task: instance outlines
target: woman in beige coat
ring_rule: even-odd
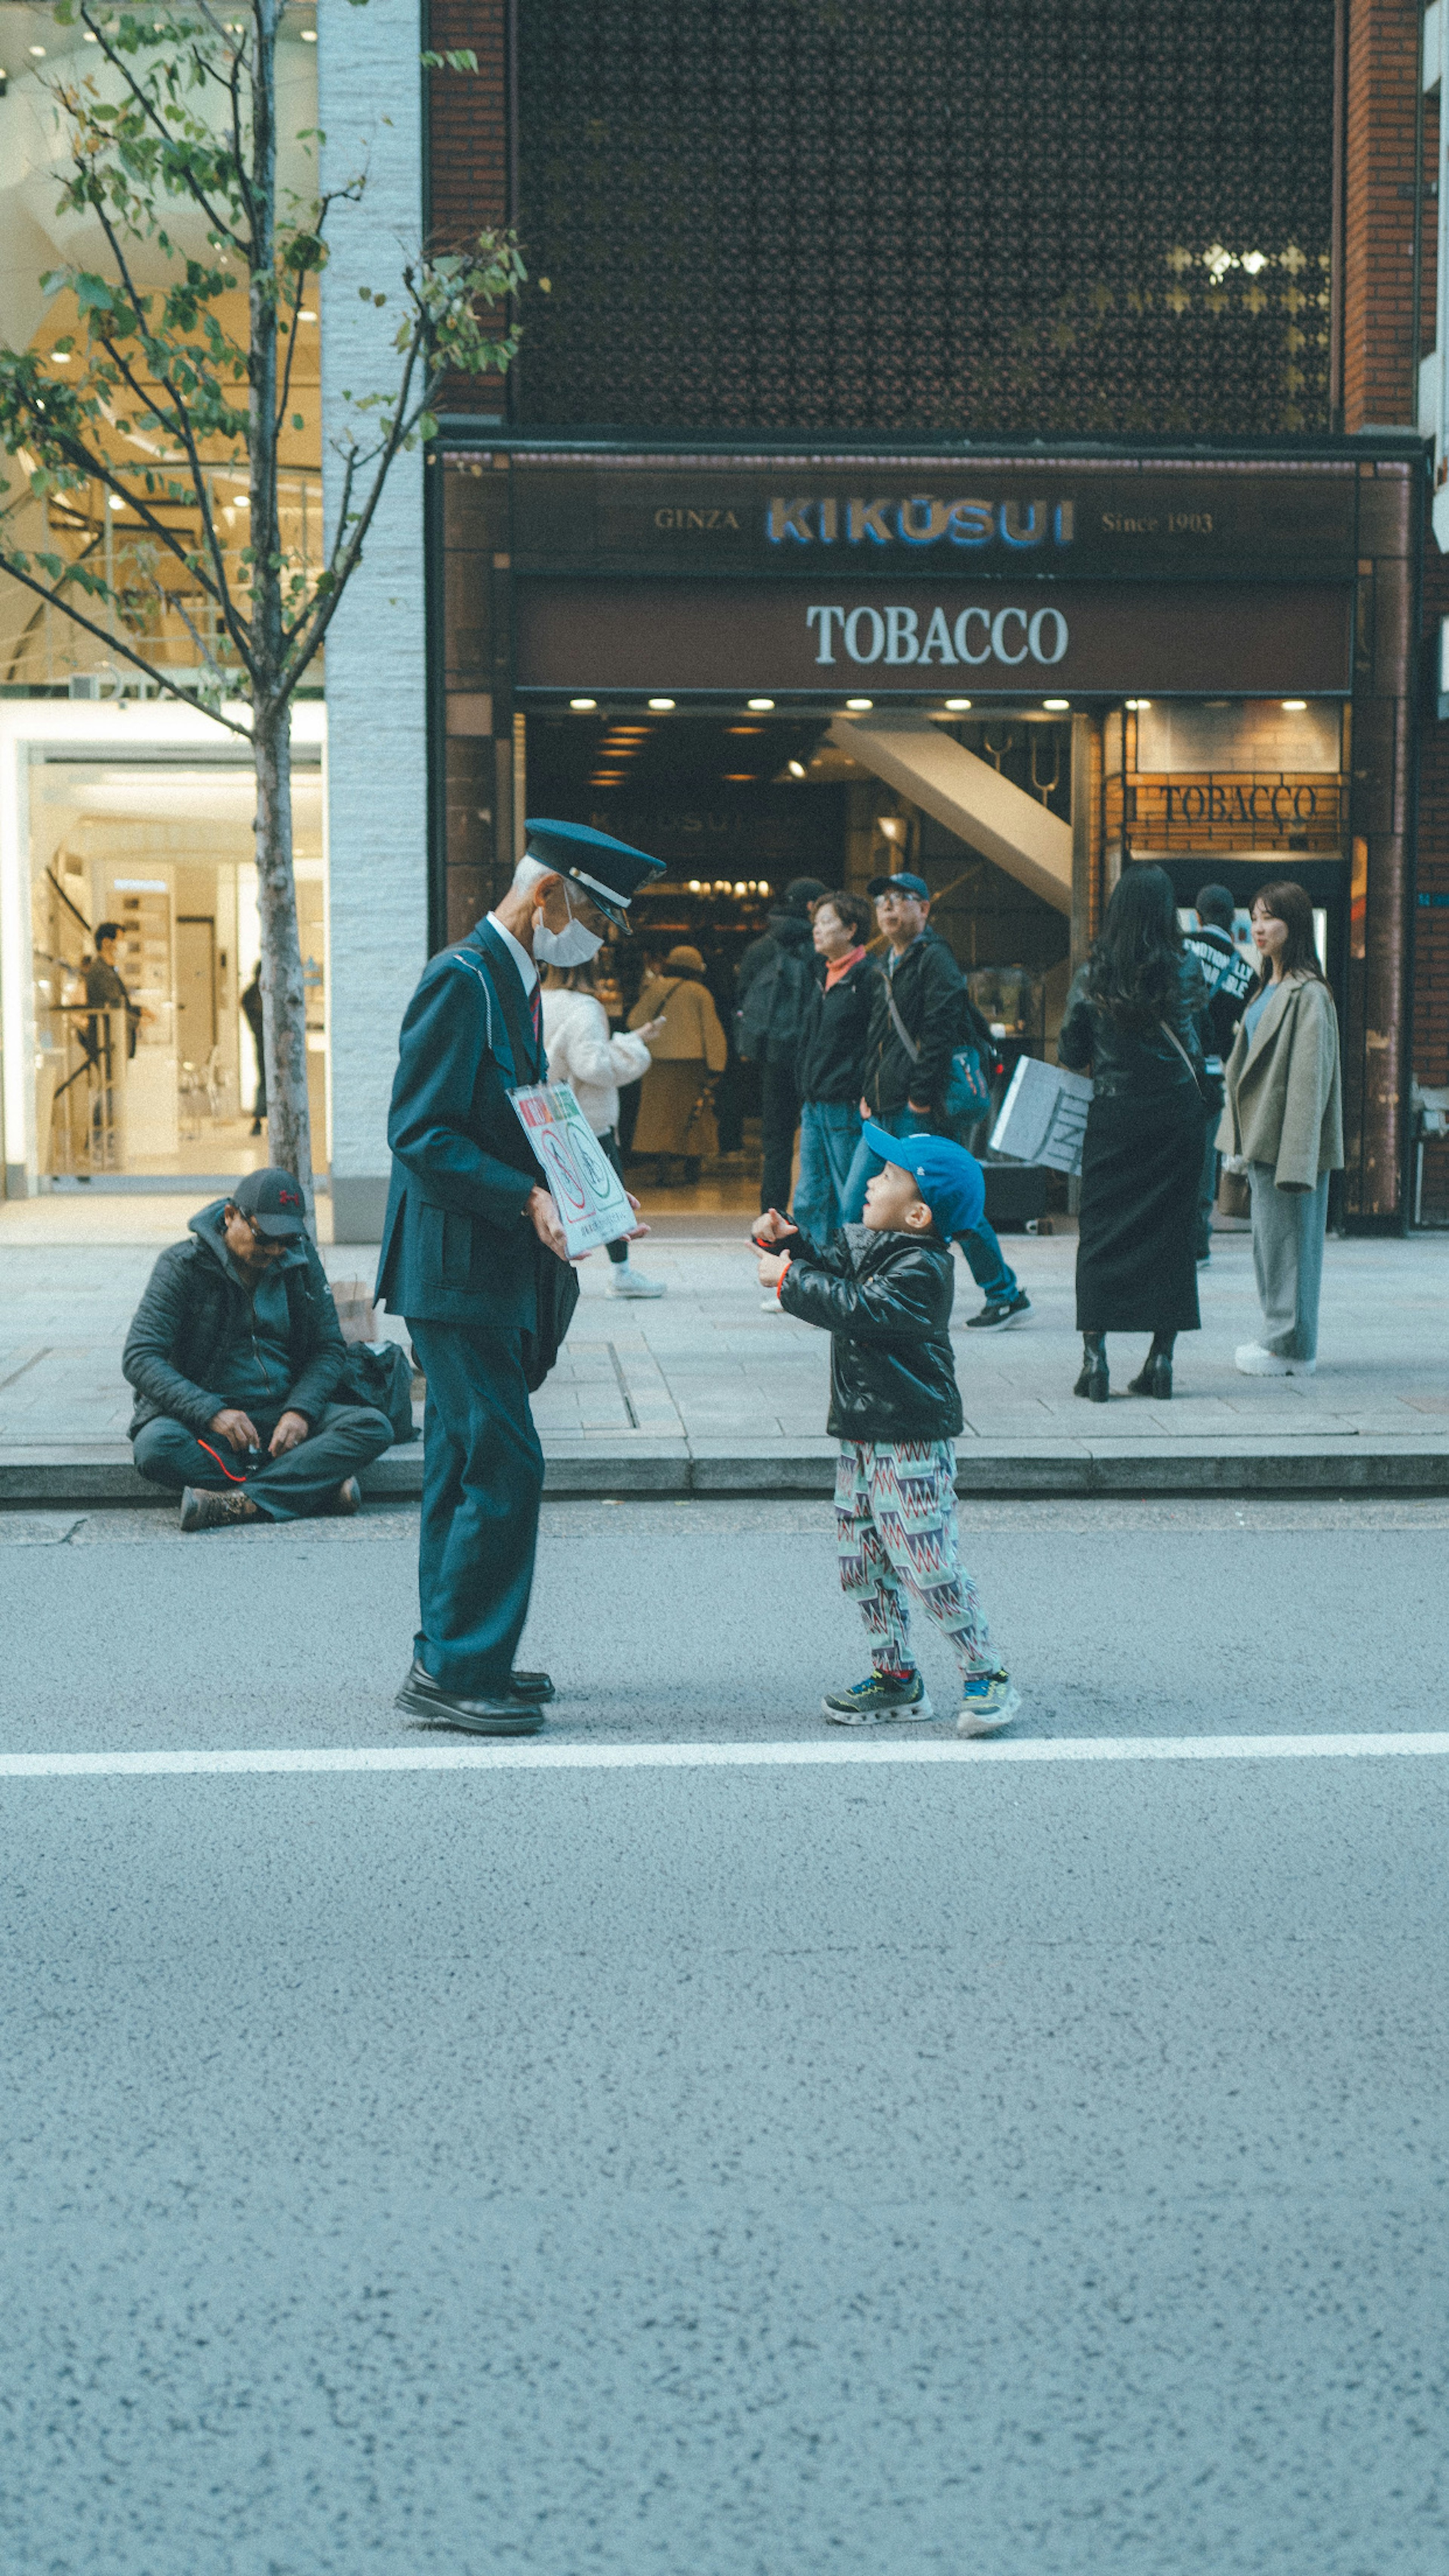
[[[633,1142],[634,1153],[658,1156],[661,1182],[667,1160],[683,1156],[687,1182],[698,1180],[701,1158],[718,1152],[712,1093],[714,1079],[724,1070],[728,1053],[726,1036],[705,981],[704,959],[696,948],[684,944],[669,951],[662,975],[650,976],[628,1018],[630,1030],[662,1018],[662,1030],[650,1040],[651,1066],[642,1083],[639,1116]]]
[[[1252,905],[1252,932],[1261,961],[1258,985],[1247,1003],[1225,1070],[1226,1103],[1218,1140],[1232,1166],[1249,1174],[1255,1275],[1264,1318],[1263,1340],[1239,1347],[1235,1365],[1246,1375],[1312,1374],[1315,1367],[1329,1175],[1344,1164],[1338,1025],[1333,999],[1316,960],[1311,899],[1297,883],[1281,882],[1262,889]]]

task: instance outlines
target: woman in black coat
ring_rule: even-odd
[[[1111,898],[1101,935],[1071,988],[1058,1041],[1059,1062],[1073,1070],[1092,1073],[1094,1086],[1084,1140],[1076,1281],[1077,1319],[1085,1353],[1074,1393],[1104,1403],[1110,1390],[1105,1335],[1118,1330],[1152,1335],[1148,1359],[1128,1391],[1161,1399],[1172,1395],[1172,1356],[1176,1333],[1199,1328],[1195,1249],[1197,1191],[1202,1161],[1206,1076],[1199,1020],[1207,999],[1201,969],[1183,946],[1170,879],[1159,867],[1137,864],[1126,867]]]

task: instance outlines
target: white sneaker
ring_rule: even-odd
[[[1235,1355],[1235,1364],[1240,1373],[1255,1376],[1285,1376],[1297,1374],[1312,1375],[1316,1370],[1316,1361],[1285,1358],[1256,1343],[1249,1343],[1238,1348]]]
[[[613,1266],[610,1284],[611,1292],[615,1297],[651,1299],[659,1297],[666,1293],[666,1285],[634,1270],[630,1263]]]

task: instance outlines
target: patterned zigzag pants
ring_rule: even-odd
[[[907,1594],[921,1606],[953,1648],[963,1677],[993,1668],[987,1629],[972,1581],[959,1564],[954,1449],[948,1440],[890,1443],[842,1442],[835,1491],[838,1554],[842,1592],[860,1606],[876,1672],[911,1669]]]

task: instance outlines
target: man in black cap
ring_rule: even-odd
[[[736,1040],[740,1055],[761,1065],[762,1143],[761,1210],[788,1208],[794,1144],[801,1108],[797,1060],[800,1035],[813,980],[811,907],[829,891],[821,879],[801,876],[786,885],[783,902],[767,914],[768,929],[744,951],[736,983]]]
[[[964,977],[947,943],[929,926],[930,892],[926,880],[911,871],[873,878],[867,886],[887,948],[877,985],[867,1037],[862,1116],[896,1136],[944,1128],[943,1103],[953,1052],[968,1041],[989,1047],[989,1036],[969,1000]],[[963,1253],[986,1302],[967,1322],[967,1329],[990,1330],[1015,1325],[1031,1313],[1031,1303],[1005,1258],[994,1230],[983,1213],[976,1228],[960,1237]],[[846,1223],[860,1222],[867,1183],[882,1167],[863,1136],[848,1178],[841,1212]]]
[[[428,1386],[419,1567],[420,1617],[412,1667],[395,1704],[413,1716],[487,1735],[537,1732],[552,1682],[513,1667],[532,1582],[544,1464],[527,1399],[550,1358],[548,1321],[567,1248],[554,1203],[509,1094],[546,1079],[538,965],[580,966],[598,951],[608,921],[627,931],[630,897],[663,864],[587,826],[541,820],[526,824],[526,853],[504,898],[470,936],[431,959],[404,1018],[388,1128],[393,1165],[376,1294],[404,1317]]]
[[[271,1167],[244,1177],[230,1198],[212,1203],[190,1221],[189,1240],[161,1253],[128,1334],[121,1367],[138,1398],[130,1429],[136,1466],[145,1477],[182,1494],[181,1528],[188,1533],[259,1519],[282,1520],[322,1513],[353,1514],[361,1507],[357,1473],[391,1444],[388,1417],[372,1407],[331,1402],[347,1357],[331,1290],[305,1226],[303,1194],[291,1173]]]

